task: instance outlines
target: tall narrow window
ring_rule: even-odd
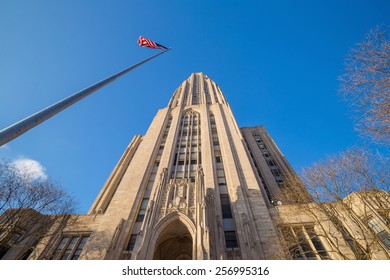
[[[71,258],[72,260],[76,260],[80,258],[79,257],[86,242],[87,242],[88,238],[87,236],[83,236],[82,238],[81,236],[81,240],[77,246],[75,251],[74,252],[73,256]]]
[[[197,167],[201,162],[201,141],[200,118],[199,114],[193,111],[188,111],[182,118],[179,134],[177,139],[175,155],[172,166],[171,178],[185,178],[190,179],[191,183],[195,181],[195,176]]]
[[[201,86],[201,82],[198,76],[198,74],[195,74],[194,76],[192,92],[192,105],[194,105],[201,104],[202,102]]]
[[[146,198],[142,199],[142,201],[140,209],[139,208],[137,219],[134,221],[138,222],[142,222],[144,219],[146,211],[146,209],[148,206],[149,198]]]
[[[292,230],[294,231],[296,239],[298,242],[297,244],[307,259],[316,259],[316,256],[314,252],[313,253],[313,248],[311,247],[309,242],[303,231],[302,227],[293,227]]]
[[[71,257],[71,253],[72,253],[75,247],[77,240],[78,242],[78,237],[72,237],[70,240],[70,241],[65,248],[64,252],[61,259],[64,260],[69,259]]]
[[[216,103],[220,103],[219,100],[218,96],[217,95],[217,91],[215,87],[215,84],[213,83],[210,85],[212,86],[211,90],[214,96],[215,102]]]
[[[232,214],[230,204],[229,198],[227,194],[221,194],[220,197],[221,202],[222,216],[223,219],[232,218]]]
[[[185,85],[185,87],[183,99],[183,105],[186,106],[188,101],[189,86],[188,81],[187,81]]]
[[[136,222],[142,222],[144,218],[146,211],[149,200],[149,198],[144,198],[142,201],[141,206],[139,210],[138,216],[137,217]]]
[[[224,232],[225,238],[226,248],[234,248],[238,247],[238,244],[236,235],[235,231],[226,231]]]
[[[330,259],[328,254],[324,246],[319,237],[315,232],[314,227],[313,225],[308,225],[304,227],[312,243],[315,248],[315,251],[319,254],[321,259]]]
[[[132,251],[134,248],[136,242],[137,236],[137,234],[132,234],[130,237],[127,248],[127,251]]]
[[[204,88],[206,100],[206,104],[211,104],[211,99],[209,89],[207,82],[208,81],[204,81]]]
[[[70,237],[63,237],[61,241],[58,245],[52,257],[52,259],[58,259],[58,258],[63,250],[65,246],[66,243],[67,245],[69,238]]]

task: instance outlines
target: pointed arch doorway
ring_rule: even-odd
[[[154,260],[189,260],[193,259],[193,242],[192,237],[186,226],[179,220],[175,220],[166,227],[160,234],[157,240],[153,257]]]

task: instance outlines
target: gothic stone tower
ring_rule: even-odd
[[[279,259],[284,257],[276,229],[268,209],[271,201],[267,198],[273,185],[268,182],[268,189],[264,188],[265,180],[271,181],[270,172],[262,179],[254,167],[254,162],[248,151],[243,137],[229,105],[217,84],[203,73],[194,73],[176,89],[167,107],[158,111],[145,136],[135,136],[129,145],[93,204],[87,215],[79,215],[77,223],[65,227],[62,231],[62,238],[69,238],[64,241],[56,240],[50,253],[46,247],[48,258],[61,258],[54,252],[63,250],[74,237],[73,233],[80,233],[72,246],[76,248],[84,237],[80,259]]]
[[[322,207],[314,203],[291,201],[281,195],[281,190],[308,197],[309,193],[298,193],[295,187],[290,188],[288,178],[295,173],[266,130],[260,126],[239,129],[230,107],[217,84],[202,73],[194,73],[175,91],[167,107],[158,111],[145,136],[135,136],[127,148],[86,215],[46,216],[54,223],[49,232],[43,236],[34,236],[9,248],[3,246],[0,250],[0,259],[127,259],[138,260],[167,259],[176,260],[195,259],[199,260],[230,259],[390,259],[390,232],[386,223],[390,199],[387,192],[353,193],[343,200],[330,205],[336,215],[328,216],[329,212],[321,212]],[[369,255],[365,250],[367,243],[371,246]],[[303,188],[298,192],[307,192]]]

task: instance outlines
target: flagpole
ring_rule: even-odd
[[[115,80],[131,71],[145,63],[157,57],[171,49],[167,49],[142,61],[115,74],[74,94],[44,109],[12,125],[0,131],[0,147],[5,144],[23,134],[29,130],[62,111],[68,107],[74,104],[100,89],[104,87]]]

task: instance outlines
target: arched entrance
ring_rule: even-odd
[[[184,224],[178,220],[175,220],[166,227],[161,233],[157,240],[153,257],[154,260],[191,260],[193,254],[192,250],[193,246],[192,236]]]

